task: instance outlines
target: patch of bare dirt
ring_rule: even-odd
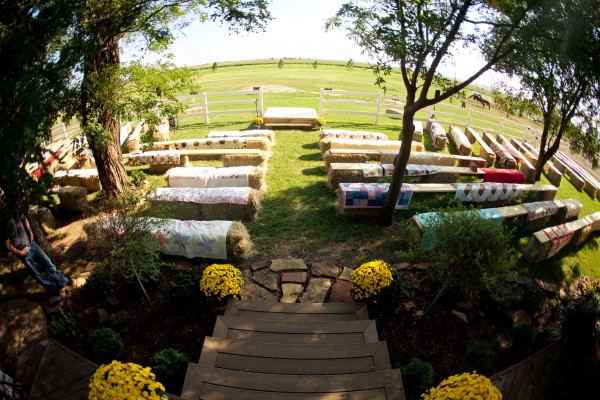
[[[282,85],[261,85],[261,89],[262,88],[264,92],[277,93],[288,93],[299,92],[299,90],[294,88]],[[254,88],[252,87],[246,87],[242,90],[251,90]]]

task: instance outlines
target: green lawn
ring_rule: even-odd
[[[267,182],[268,190],[262,202],[263,209],[257,222],[246,223],[256,250],[253,259],[266,259],[274,257],[300,257],[314,261],[326,258],[334,260],[340,265],[352,267],[374,258],[383,258],[390,262],[396,262],[395,251],[401,248],[406,226],[406,220],[417,212],[423,212],[446,205],[450,196],[415,195],[410,208],[396,213],[396,222],[391,228],[382,228],[372,219],[351,219],[337,215],[334,206],[336,195],[325,186],[326,174],[318,148],[318,132],[309,130],[277,130],[273,153],[268,162]],[[259,86],[266,88],[264,107],[311,107],[318,110],[320,87],[330,87],[336,89],[376,93],[382,91],[373,84],[374,77],[371,71],[359,68],[347,71],[344,65],[321,65],[315,70],[309,62],[293,64],[288,59],[283,69],[276,68],[277,59],[270,64],[219,66],[216,71],[200,69],[199,90],[208,92],[233,91]],[[552,259],[534,266],[524,264],[535,276],[558,281],[575,275],[592,275],[600,278],[600,236],[595,234],[581,249],[567,248]],[[180,119],[178,129],[170,131],[172,139],[205,137],[208,132],[216,130],[235,130],[249,128],[253,114],[212,116],[209,125],[200,117]],[[376,127],[372,117],[331,114],[323,116],[327,121],[326,128],[342,128],[383,132],[393,139],[397,139],[401,131],[401,120],[382,118]],[[600,203],[582,192],[577,192],[565,177],[560,187],[558,198],[576,198],[584,204],[583,216],[600,210]],[[403,91],[399,75],[394,74],[388,78],[388,94],[403,96]],[[515,235],[516,251],[522,251],[532,233],[516,231]],[[429,136],[425,133],[424,141],[427,151],[433,150]],[[493,109],[488,115],[497,117],[500,113]],[[464,117],[459,111],[455,118],[457,122]],[[481,108],[473,111],[481,114]]]

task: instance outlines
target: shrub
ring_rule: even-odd
[[[444,289],[449,288],[459,289],[465,294],[475,298],[483,294],[489,295],[495,301],[504,302],[511,297],[515,281],[513,251],[511,244],[511,232],[497,220],[487,219],[475,209],[468,209],[458,205],[441,211],[428,227],[432,234],[431,246],[428,253],[430,258],[433,262],[432,276],[444,283]]]
[[[155,371],[161,380],[168,380],[185,375],[189,358],[184,354],[172,348],[166,348],[154,354],[152,358],[152,363]]]
[[[151,372],[149,367],[144,368],[137,364],[131,363],[121,363],[117,361],[113,361],[107,365],[101,365],[92,376],[89,386],[90,390],[89,395],[89,400],[111,400],[134,399],[149,399],[160,400],[165,391],[164,386],[160,383],[155,381],[155,375]]]
[[[466,373],[458,375],[453,375],[443,381],[437,386],[431,389],[422,396],[422,400],[446,400],[450,399],[473,400],[478,400],[482,399],[489,400],[502,400],[502,396],[500,392],[487,377],[474,373]]]
[[[198,283],[201,277],[200,271],[190,270],[188,271],[181,271],[174,274],[171,279],[169,292],[172,299],[176,301],[188,303],[198,298],[199,294],[197,288]]]
[[[484,374],[489,373],[493,364],[494,354],[487,344],[484,342],[475,342],[468,347],[463,357],[462,364],[462,371],[478,371]]]
[[[423,393],[426,389],[432,385],[433,381],[433,368],[431,364],[414,357],[409,364],[401,368],[401,374],[405,390],[410,397],[416,398],[419,394]]]
[[[141,187],[144,182],[147,178],[147,174],[142,170],[137,169],[135,170],[128,171],[128,175],[130,176],[132,183],[137,187]]]
[[[93,270],[91,274],[88,277],[84,286],[84,290],[87,297],[91,300],[97,302],[105,300],[111,295],[114,287],[114,280],[109,272],[100,267]]]
[[[392,270],[390,269],[389,264],[382,260],[377,260],[365,263],[352,272],[351,277],[353,286],[352,289],[352,295],[355,300],[366,300],[372,298],[380,293],[382,289],[390,285],[393,280]]]
[[[101,361],[107,361],[118,355],[122,350],[124,345],[122,341],[119,333],[108,327],[96,329],[90,336],[90,343],[94,352]]]
[[[514,326],[513,331],[513,336],[512,345],[515,350],[516,351],[525,355],[530,353],[532,346],[534,342],[536,332],[534,327],[529,323],[521,323]]]
[[[238,295],[243,284],[243,279],[240,270],[229,264],[213,264],[204,269],[200,283],[200,289],[206,297],[216,299],[220,301]]]
[[[540,349],[559,339],[561,333],[558,325],[550,323],[539,327],[536,331],[534,345],[536,349]]]
[[[404,272],[397,271],[393,269],[390,269],[392,276],[392,282],[388,286],[384,287],[376,298],[379,304],[386,308],[395,309],[398,305],[403,303],[413,295],[415,286],[415,281],[411,276]]]
[[[72,313],[66,312],[61,308],[59,311],[60,315],[52,318],[51,327],[53,335],[59,338],[59,339],[68,340],[76,337],[77,333],[77,324],[75,319]]]

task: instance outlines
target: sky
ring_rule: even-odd
[[[272,0],[269,8],[274,19],[268,22],[266,32],[231,34],[226,25],[222,26],[217,22],[193,23],[182,31],[170,50],[174,57],[172,61],[179,66],[191,66],[216,62],[268,59],[293,58],[346,61],[351,59],[355,62],[373,62],[362,53],[362,49],[349,39],[342,30],[325,31],[324,27],[326,19],[333,16],[346,0]],[[460,57],[455,57],[453,63],[442,67],[440,72],[450,78],[465,79],[475,72],[482,63],[482,59],[474,52],[462,50]],[[476,83],[489,87],[502,76],[488,71]],[[129,61],[135,54],[126,47],[121,60]]]

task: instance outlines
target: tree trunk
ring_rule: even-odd
[[[410,158],[412,141],[414,133],[414,120],[415,111],[408,105],[404,107],[403,120],[403,125],[401,145],[398,158],[394,170],[392,179],[385,202],[379,217],[379,224],[388,227],[392,225],[393,220],[393,216],[399,196],[409,157]]]
[[[122,156],[120,144],[120,126],[116,101],[119,75],[119,44],[117,36],[105,41],[100,51],[90,55],[85,66],[82,88],[82,102],[83,106],[82,119],[82,124],[95,160],[101,184],[108,198],[125,194],[131,185],[125,171],[122,161]]]

